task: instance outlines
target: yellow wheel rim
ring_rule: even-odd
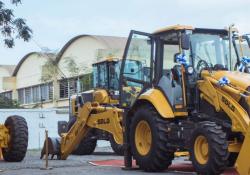
[[[194,147],[194,151],[196,159],[199,162],[197,163],[203,164],[203,165],[207,163],[209,156],[208,158],[209,150],[208,143],[206,137],[202,136],[198,136],[195,141]]]
[[[135,132],[135,142],[136,148],[139,153],[140,154],[144,156],[144,155],[148,154],[148,153],[150,150],[152,142],[152,137],[151,130],[149,125],[146,121],[142,120],[137,124]]]

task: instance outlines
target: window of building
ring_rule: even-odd
[[[53,100],[53,85],[54,84],[50,83],[48,85],[49,96],[49,100]]]
[[[25,103],[24,94],[24,89],[18,89],[18,100],[20,104],[24,104]]]
[[[20,104],[41,103],[39,102],[44,101],[48,101],[53,99],[53,84],[51,83],[47,83],[49,84],[43,84],[31,87],[21,88],[23,89],[18,89],[18,100]]]
[[[69,90],[69,96],[70,96],[77,93],[77,79],[70,79],[68,80]]]
[[[60,94],[60,98],[68,98],[68,80],[66,79],[62,80],[60,80],[59,84]]]
[[[32,88],[32,92],[33,102],[35,103],[40,102],[40,86],[35,86],[33,87]]]
[[[8,92],[4,92],[0,94],[0,96],[4,97],[8,99],[12,100],[12,91],[6,91]]]
[[[60,98],[69,98],[69,96],[70,96],[77,93],[77,84],[78,78],[76,77],[73,78],[65,79],[59,81],[60,93]],[[93,87],[93,78],[92,74],[86,74],[79,77],[80,87],[80,92],[81,92],[92,89]]]
[[[32,96],[31,91],[31,87],[27,88],[25,88],[25,103],[27,104],[32,102]]]

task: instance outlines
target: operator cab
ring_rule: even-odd
[[[93,64],[92,66],[93,68],[93,87],[96,88],[101,88],[116,91],[119,89],[119,66],[120,66],[119,62],[120,62],[118,58],[108,58],[106,59],[101,61]]]
[[[182,115],[195,105],[196,95],[196,88],[195,88],[197,80],[201,78],[201,71],[206,70],[210,71],[217,70],[225,71],[229,69],[229,58],[228,35],[228,30],[226,30],[194,28],[190,26],[186,26],[176,25],[177,26],[168,27],[151,34],[135,31],[131,31],[127,44],[123,60],[125,65],[128,59],[136,59],[142,63],[142,70],[147,69],[148,73],[146,77],[130,78],[122,67],[122,73],[121,75],[123,84],[121,86],[121,91],[123,96],[120,100],[124,107],[129,107],[136,101],[136,97],[132,100],[128,99],[124,90],[128,87],[128,83],[133,84],[132,88],[140,88],[138,95],[141,94],[150,88],[157,88],[166,96],[169,103],[171,104],[173,111],[178,112]]]
[[[122,60],[117,58],[113,58],[111,57],[106,59],[99,62],[93,64],[93,87],[97,89],[106,89],[114,99],[118,99],[119,95],[119,79],[120,71]],[[138,78],[139,76],[143,76],[143,75],[140,71],[141,67],[141,63],[136,60],[127,60],[126,64],[124,65],[124,69],[127,73],[129,77],[134,78]]]

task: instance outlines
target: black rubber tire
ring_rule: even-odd
[[[222,173],[226,167],[228,162],[227,162],[229,154],[228,149],[228,145],[226,133],[222,130],[222,127],[213,122],[212,122],[206,121],[208,122],[202,122],[198,123],[191,136],[190,143],[190,159],[192,162],[194,167],[198,174],[214,175]],[[203,136],[207,139],[209,152],[208,153],[208,159],[207,163],[203,164],[200,164],[197,160],[195,155],[194,148],[195,141],[198,136]]]
[[[124,154],[124,146],[121,144],[117,144],[114,139],[112,135],[110,135],[109,139],[111,146],[111,147],[115,154],[123,156]]]
[[[171,165],[172,161],[174,158],[174,150],[169,148],[168,147],[167,126],[168,122],[163,119],[156,111],[151,105],[145,105],[138,107],[138,108],[135,112],[131,122],[130,133],[130,142],[132,154],[138,165],[142,170],[150,172],[157,172],[165,170]],[[149,151],[146,155],[141,155],[137,150],[135,143],[135,133],[137,124],[141,121],[146,121],[148,124],[151,130],[152,138],[152,143],[151,147]]]
[[[5,122],[5,126],[9,129],[10,135],[10,141],[8,145],[10,147],[6,148],[3,148],[3,152],[2,150],[4,160],[10,162],[19,162],[23,160],[26,154],[28,145],[28,128],[26,120],[23,117],[15,115],[7,118]]]
[[[89,131],[84,139],[82,139],[80,143],[76,148],[71,154],[76,155],[89,155],[93,153],[96,147],[97,141],[97,140],[92,138],[93,136],[93,134],[90,128],[90,131]],[[68,132],[70,129],[76,121],[76,117],[72,117],[69,122],[68,125]]]

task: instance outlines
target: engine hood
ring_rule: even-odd
[[[239,72],[235,71],[215,71],[211,73],[207,72],[209,71],[206,71],[202,72],[202,77],[207,76],[209,76],[218,80],[223,77],[225,76],[226,77],[230,80],[230,83],[234,86],[239,87],[246,90],[249,86],[250,88],[250,74],[246,73]]]

